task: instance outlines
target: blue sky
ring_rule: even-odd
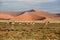
[[[4,10],[15,11],[20,11],[29,10],[34,8],[38,8],[38,9],[50,12],[59,13],[60,13],[60,0],[0,0],[0,10]]]

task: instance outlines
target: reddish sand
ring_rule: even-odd
[[[10,20],[35,20],[40,18],[42,17],[37,15],[27,12],[25,12],[25,13],[12,19]]]
[[[59,18],[58,15],[51,13],[47,12],[37,9],[32,9],[36,12],[29,12],[36,15],[41,16],[46,18],[46,20],[60,20],[60,16]]]
[[[7,20],[8,18],[8,20],[12,18],[13,18],[13,16],[6,14],[0,14],[0,20],[5,20],[3,19]]]
[[[59,16],[58,18],[57,15],[53,14],[40,10],[36,9],[31,9],[33,10],[29,10],[24,13],[23,14],[13,18],[10,20],[38,20],[42,18],[43,17],[47,18],[45,19],[43,20],[60,20],[59,18],[60,18]]]
[[[0,14],[8,14],[13,16],[17,16],[21,14],[21,12],[17,12],[5,11],[0,11]]]
[[[60,20],[60,16],[59,18],[56,14],[54,14],[44,11],[37,9],[33,9],[31,10],[30,10],[22,12],[11,12],[7,11],[9,12],[5,11],[0,11],[0,18],[6,18],[12,20],[51,20],[49,21],[54,20],[52,21],[56,20]],[[12,17],[13,16],[15,17]]]

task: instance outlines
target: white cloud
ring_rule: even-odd
[[[57,0],[0,0],[1,1],[19,1],[30,2],[53,2]]]
[[[2,3],[2,5],[8,5],[8,3]]]
[[[16,1],[21,1],[32,2],[53,2],[57,0],[18,0]]]

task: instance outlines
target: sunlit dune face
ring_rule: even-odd
[[[20,15],[11,19],[12,20],[56,20],[54,19],[58,20],[58,19],[55,14],[50,14],[49,12],[41,11],[43,10],[34,9],[33,10],[29,10],[24,12]]]
[[[0,20],[5,19],[9,19],[13,18],[13,16],[6,14],[0,14]]]
[[[7,14],[13,16],[17,16],[22,13],[19,11],[20,12],[16,12],[6,11],[0,11],[0,14]]]
[[[28,11],[29,12],[23,12],[25,13],[21,15],[11,19],[12,20],[37,20],[41,19],[42,21],[42,17],[34,14]]]
[[[54,19],[59,20],[60,20],[59,18],[60,18],[59,16],[58,18],[57,15],[53,14],[50,13],[42,10],[36,9],[31,9],[33,10],[29,10],[21,12],[0,12],[0,19],[4,19],[17,20],[56,20]]]

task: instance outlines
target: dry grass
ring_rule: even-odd
[[[17,24],[11,25],[4,23],[0,23],[0,40],[60,40],[60,23],[49,23],[48,25],[44,25],[44,23],[37,23],[33,25],[23,25],[25,24],[20,25],[16,23]],[[4,24],[4,25],[3,26],[3,24]]]

